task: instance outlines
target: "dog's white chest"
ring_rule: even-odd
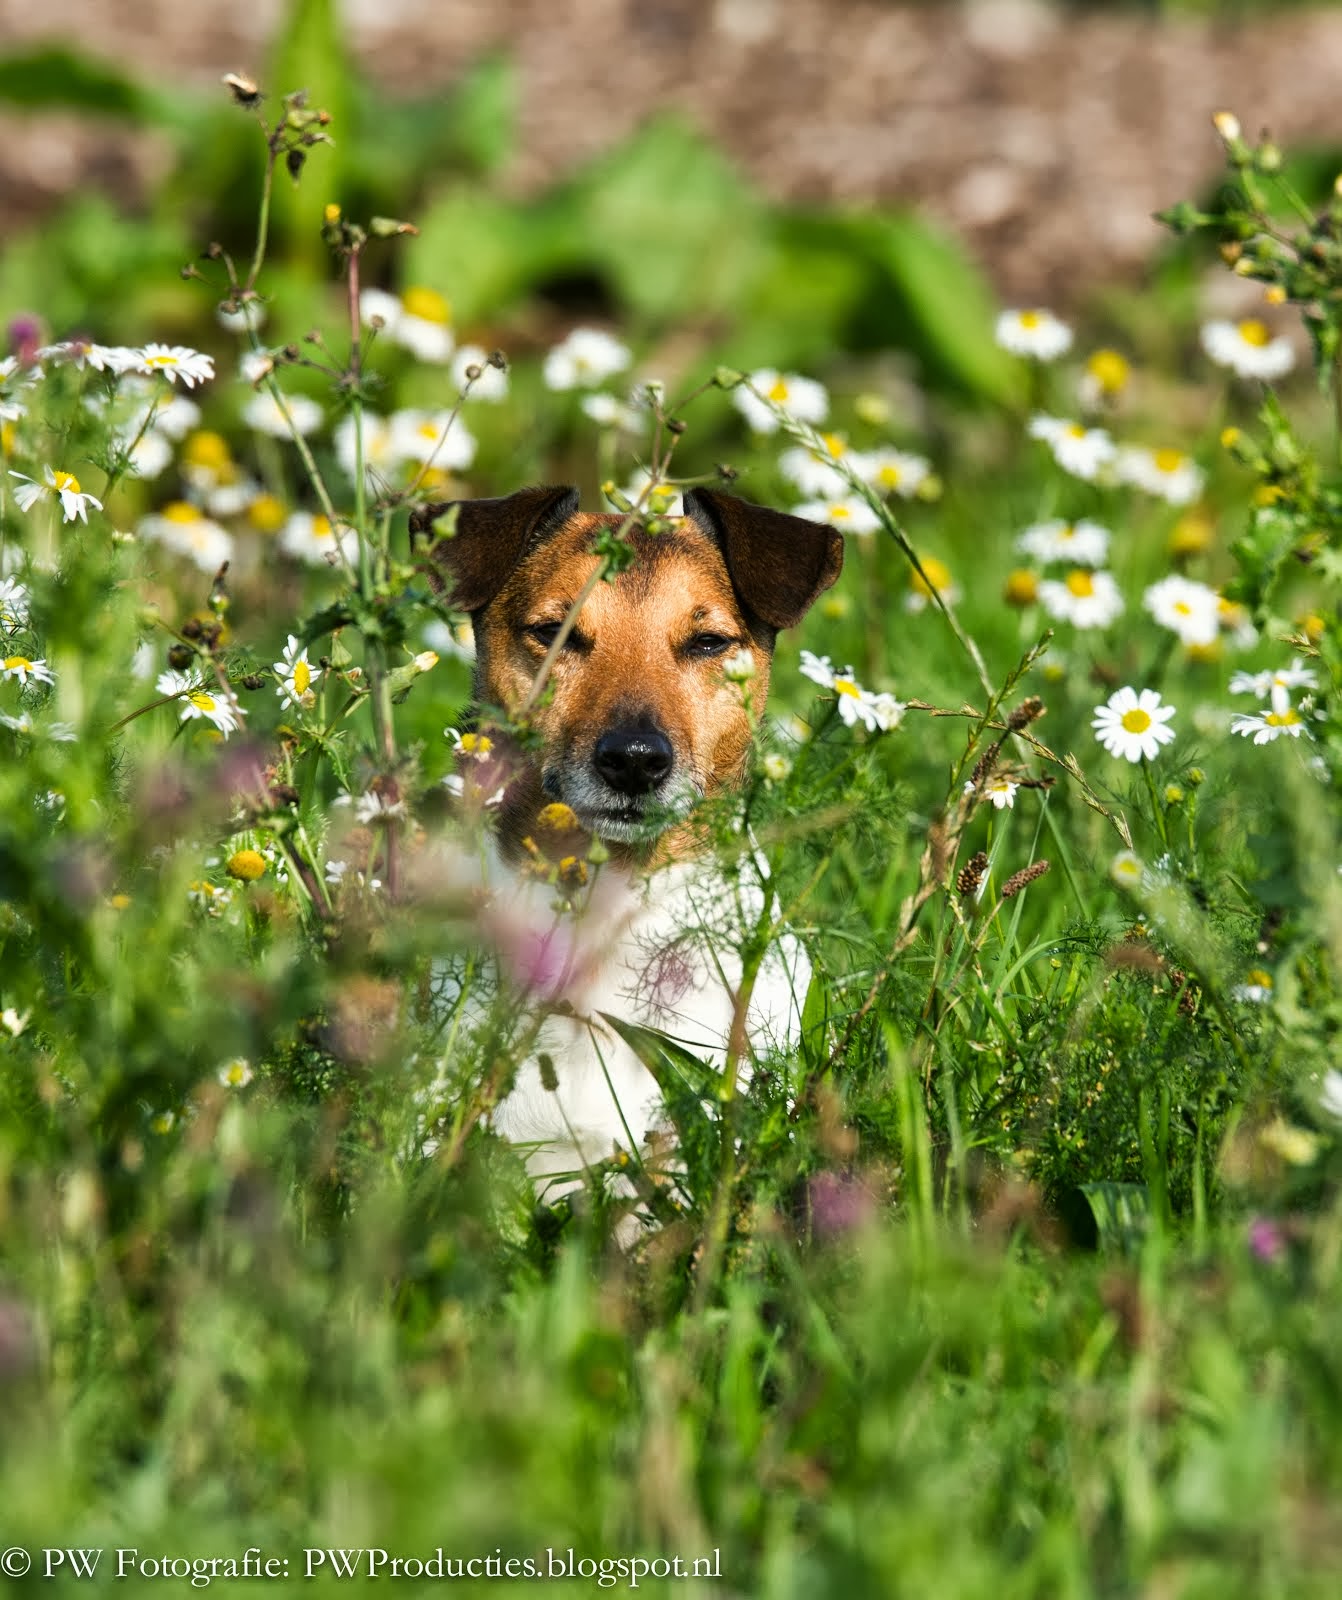
[[[511,1091],[493,1114],[494,1127],[527,1152],[528,1166],[536,1177],[582,1172],[583,1166],[610,1156],[616,1144],[636,1150],[663,1118],[657,1083],[630,1047],[601,1015],[659,1030],[722,1071],[741,978],[740,939],[759,917],[764,895],[754,881],[732,882],[701,864],[671,866],[642,884],[605,874],[584,912],[556,917],[546,906],[551,894],[540,885],[519,885],[495,910],[516,929],[530,928],[529,941],[513,952],[532,988],[565,1013],[548,1015],[529,1047]],[[757,976],[747,1013],[746,1032],[753,1049],[784,1048],[797,1037],[810,967],[797,939],[786,934],[773,942]],[[552,1062],[556,1088],[546,1088],[542,1076],[541,1056]]]

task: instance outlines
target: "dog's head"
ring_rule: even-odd
[[[746,697],[758,712],[766,697],[775,633],[798,622],[842,569],[842,538],[834,530],[702,488],[685,494],[686,515],[655,536],[636,525],[629,535],[637,556],[629,570],[590,591],[552,671],[553,692],[541,698],[530,719],[540,737],[539,776],[544,797],[568,804],[586,831],[615,842],[643,840],[683,816],[698,798],[742,778],[752,733]],[[598,566],[593,540],[625,518],[580,512],[577,490],[561,487],[526,489],[505,498],[455,502],[455,532],[432,545],[428,556],[456,608],[471,614],[477,649],[476,693],[479,700],[515,713],[526,701],[548,648]],[[411,518],[412,536],[423,539],[453,503],[428,507]],[[745,687],[725,673],[724,663],[744,650],[755,668]]]

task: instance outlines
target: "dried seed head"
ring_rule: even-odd
[[[235,104],[246,109],[250,109],[259,103],[262,97],[259,88],[254,79],[248,75],[235,73],[227,73],[220,79],[229,91]]]
[[[971,783],[975,790],[991,775],[994,768],[1001,748],[1001,741],[998,740],[989,745],[980,758],[971,775]]]
[[[988,858],[985,852],[979,850],[960,871],[956,879],[956,889],[962,898],[968,898],[976,892],[982,882],[988,866]]]
[[[558,1090],[559,1082],[553,1058],[547,1053],[538,1053],[537,1062],[543,1088],[552,1093]]]
[[[1012,875],[1003,886],[1000,897],[1005,900],[1013,897],[1022,891],[1027,885],[1046,874],[1050,869],[1051,863],[1046,859],[1041,859]]]
[[[1029,696],[1010,715],[1007,726],[1010,732],[1018,732],[1031,724],[1044,714],[1045,709],[1042,699],[1037,696]]]

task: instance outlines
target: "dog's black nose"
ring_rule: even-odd
[[[632,796],[645,794],[656,788],[670,773],[674,760],[674,753],[670,742],[662,732],[654,728],[626,728],[608,730],[597,739],[593,754],[593,766],[609,786],[621,793]]]

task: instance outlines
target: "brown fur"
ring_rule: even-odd
[[[633,565],[613,581],[599,583],[587,598],[530,719],[541,749],[509,787],[499,818],[503,853],[516,857],[542,806],[555,799],[571,803],[601,782],[592,777],[594,749],[605,731],[636,725],[657,729],[671,744],[675,793],[705,795],[741,782],[747,769],[753,726],[767,696],[775,629],[798,620],[817,594],[836,579],[841,563],[841,540],[831,530],[702,490],[687,497],[688,516],[655,537],[636,525],[628,535],[637,555]],[[578,512],[571,490],[527,490],[504,501],[461,503],[454,536],[433,547],[432,561],[453,579],[455,600],[472,611],[477,650],[476,692],[479,702],[514,716],[525,706],[548,645],[527,630],[562,622],[597,567],[593,539],[626,519]],[[612,842],[616,859],[661,860],[691,847],[686,823],[679,819],[654,840]],[[723,670],[724,659],[742,647],[751,651],[755,674],[746,684],[731,682]],[[433,507],[412,521],[412,532],[425,533],[446,507]],[[729,648],[705,655],[704,640],[729,641]]]

